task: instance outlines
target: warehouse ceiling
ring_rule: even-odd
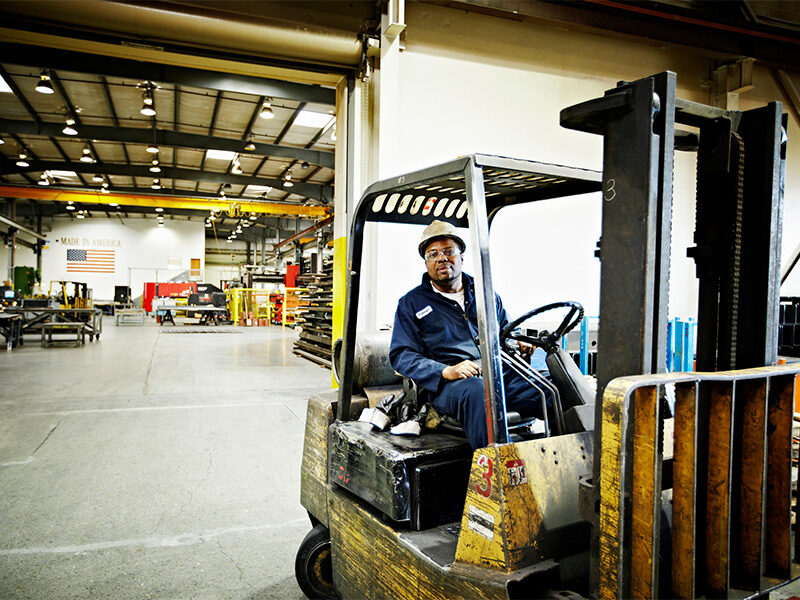
[[[2,42],[0,69],[0,135],[0,197],[36,199],[40,214],[101,215],[142,213],[153,216],[159,198],[164,200],[163,215],[206,216],[211,212],[197,209],[190,199],[213,200],[217,206],[255,201],[268,215],[321,216],[333,204],[335,107],[335,91],[328,87],[222,73]],[[217,235],[235,227],[237,219],[227,218],[224,210],[216,220]],[[89,192],[70,196],[72,203],[54,200],[53,189]],[[118,206],[106,204],[113,197]],[[18,215],[26,212],[22,202]]]

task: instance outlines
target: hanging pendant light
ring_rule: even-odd
[[[48,75],[46,70],[42,70],[40,75],[40,79],[34,90],[40,93],[50,95],[54,93],[54,89],[50,80],[50,76]]]
[[[71,118],[67,118],[65,127],[61,130],[63,134],[73,136],[78,135],[78,131],[74,128],[75,122],[76,124],[75,120]]]
[[[82,155],[79,160],[85,163],[94,163],[95,161],[91,153],[91,149],[88,143],[83,146]]]
[[[275,115],[271,107],[271,99],[268,99],[268,101],[265,101],[263,105],[259,114],[259,117],[263,119],[271,119],[275,117]]]
[[[27,160],[28,157],[26,153],[21,151],[18,156],[18,160],[16,161],[16,165],[23,168],[28,167],[30,166]]]

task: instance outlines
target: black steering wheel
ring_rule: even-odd
[[[584,317],[584,309],[580,303],[569,301],[554,303],[537,308],[526,313],[508,324],[501,333],[500,337],[501,345],[505,345],[507,340],[513,340],[525,342],[549,351],[553,348],[562,337],[577,326]],[[565,317],[556,329],[552,332],[541,330],[537,336],[529,336],[514,331],[521,323],[534,316],[559,308],[571,308]]]

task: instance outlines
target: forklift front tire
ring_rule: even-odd
[[[295,563],[295,572],[297,581],[301,589],[306,596],[313,600],[333,599],[337,598],[333,584],[330,533],[324,525],[318,524],[306,535],[298,550]]]

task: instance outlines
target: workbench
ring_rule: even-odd
[[[212,323],[218,325],[218,318],[228,312],[226,308],[209,305],[162,305],[157,307],[157,311],[165,313],[161,317],[160,325],[163,326],[165,322],[170,322],[175,325],[174,317],[173,313],[179,312],[190,313],[201,313],[199,324],[204,325],[208,325]]]
[[[83,323],[84,334],[89,336],[90,341],[98,340],[102,331],[102,310],[95,308],[85,308],[81,309],[54,307],[6,307],[5,312],[22,316],[23,321],[22,328],[22,334],[41,334],[43,323],[52,323],[65,322],[70,323],[79,322]]]
[[[23,320],[22,316],[17,314],[10,314],[4,311],[0,313],[0,332],[4,337],[6,341],[6,349],[10,350],[18,345],[23,345],[23,336],[22,332]]]
[[[136,308],[118,308],[114,313],[116,326],[127,324],[143,325],[145,321],[146,313],[144,309]]]
[[[83,321],[69,322],[59,321],[61,322],[49,322],[41,323],[40,327],[41,333],[41,347],[46,348],[52,346],[57,342],[62,342],[71,343],[77,346],[84,346],[86,331]],[[62,334],[71,335],[74,337],[64,339],[54,340],[53,338],[54,334]]]

